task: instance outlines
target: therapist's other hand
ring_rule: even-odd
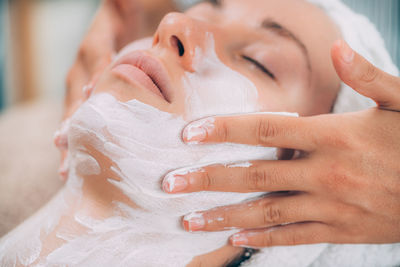
[[[67,76],[66,83],[65,112],[64,118],[70,117],[83,101],[88,97],[96,82],[96,80],[110,63],[115,53],[125,45],[134,40],[140,35],[140,30],[143,26],[144,21],[142,8],[139,0],[105,0],[100,6],[89,30],[82,42],[78,51],[76,59]]]
[[[262,198],[246,203],[199,212],[184,217],[183,224],[187,231],[220,231],[225,229],[238,228],[243,230],[230,238],[231,243],[236,246],[257,247],[319,243],[385,243],[400,242],[400,78],[389,75],[376,68],[359,55],[355,53],[342,41],[338,41],[332,48],[332,56],[335,67],[341,79],[358,92],[375,100],[379,107],[355,113],[333,114],[298,118],[269,115],[252,115],[210,118],[191,124],[184,130],[183,137],[187,143],[211,143],[228,142],[294,149],[300,152],[300,156],[292,160],[264,161],[254,161],[250,167],[239,167],[229,168],[219,165],[209,166],[200,171],[172,177],[167,175],[163,182],[163,189],[170,193],[183,193],[201,191],[248,192],[276,192]]]
[[[132,41],[140,35],[140,30],[143,25],[143,14],[141,5],[139,0],[104,0],[100,7],[88,32],[81,44],[76,59],[67,76],[66,83],[66,91],[64,105],[63,123],[60,128],[56,133],[54,139],[55,144],[61,152],[61,166],[59,170],[60,178],[66,180],[68,173],[68,165],[66,161],[68,146],[67,134],[69,125],[69,118],[76,110],[90,95],[98,78],[111,61],[114,54],[125,45]]]
[[[145,37],[152,34],[156,26],[166,12],[173,10],[172,0],[104,0],[100,6],[89,30],[81,44],[76,59],[67,76],[66,83],[65,112],[64,119],[70,117],[80,105],[84,101],[88,98],[95,85],[97,80],[107,66],[111,63],[113,56],[129,43],[139,38]]]
[[[174,8],[172,0],[104,0],[101,5],[87,34],[81,44],[75,62],[67,75],[66,84],[65,109],[63,117],[63,124],[54,139],[56,145],[60,150],[62,155],[61,166],[59,173],[62,179],[66,180],[68,167],[65,161],[68,145],[67,139],[68,119],[84,101],[86,101],[94,89],[97,80],[112,60],[114,55],[123,47],[136,39],[152,34],[154,30],[165,13],[174,10]]]

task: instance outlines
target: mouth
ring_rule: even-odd
[[[112,72],[127,82],[135,86],[139,84],[144,88],[167,101],[169,103],[171,103],[171,89],[169,77],[166,70],[160,61],[143,51],[136,51],[123,57],[115,63],[112,69]]]

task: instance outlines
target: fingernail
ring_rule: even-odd
[[[184,129],[183,134],[183,138],[186,143],[191,144],[197,144],[205,140],[207,136],[211,133],[214,128],[214,124],[215,120],[214,118],[207,118],[192,123],[190,124]]]
[[[204,214],[194,212],[184,216],[183,220],[183,224],[185,229],[190,232],[201,230],[205,225],[205,221],[203,215]]]
[[[341,55],[342,59],[344,62],[349,64],[350,63],[353,61],[355,53],[354,52],[350,47],[345,41],[341,41]]]
[[[237,233],[239,234],[234,234],[231,238],[231,242],[233,246],[243,246],[248,244],[248,239],[246,235],[241,233]]]
[[[164,178],[163,183],[163,190],[168,193],[175,193],[185,190],[188,185],[188,184],[185,178],[179,175],[173,174],[169,174]]]

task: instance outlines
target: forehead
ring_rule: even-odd
[[[333,85],[336,87],[340,84],[338,78],[331,62],[330,51],[332,45],[337,39],[341,38],[341,34],[338,28],[324,10],[304,0],[220,0],[222,6],[216,10],[218,11],[216,16],[208,16],[209,13],[214,15],[206,9],[200,9],[197,11],[207,13],[205,17],[210,18],[212,23],[215,23],[221,27],[233,27],[239,23],[244,26],[249,26],[249,29],[259,29],[262,22],[267,19],[277,22],[292,32],[307,48],[313,72],[312,79],[312,83],[314,87],[323,88],[327,88]]]
[[[334,41],[341,37],[340,31],[335,24],[322,9],[304,0],[222,0],[222,10],[223,16],[232,20],[236,20],[241,22],[250,26],[256,26],[266,19],[271,19],[283,25],[296,35],[305,45],[310,53],[310,59],[315,69],[327,73],[334,73],[330,57],[330,48]]]
[[[239,21],[245,24],[255,26],[259,25],[265,18],[275,20],[299,34],[302,34],[303,29],[317,33],[324,33],[327,35],[337,34],[338,30],[333,22],[322,9],[304,0],[221,0],[220,2],[223,7],[221,10],[226,19]]]

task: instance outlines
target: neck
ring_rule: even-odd
[[[24,245],[21,241],[28,236],[25,231],[31,230],[36,233],[33,238],[40,248],[32,251],[29,264],[35,263],[68,265],[72,262],[76,265],[93,265],[101,258],[102,266],[113,265],[117,262],[121,265],[149,266],[185,266],[196,256],[206,254],[225,246],[228,237],[233,231],[209,233],[186,233],[180,226],[181,217],[187,213],[239,202],[260,194],[209,193],[204,192],[187,195],[168,195],[162,192],[160,184],[163,177],[170,171],[190,166],[199,167],[211,164],[239,162],[250,159],[273,159],[275,150],[261,147],[250,147],[230,144],[195,147],[187,146],[180,141],[180,133],[186,122],[181,118],[165,113],[136,101],[121,103],[109,95],[96,95],[83,105],[72,119],[69,140],[70,175],[67,184],[57,197],[35,217],[22,226],[23,229],[9,238]],[[19,251],[26,251],[23,246]],[[225,159],[223,163],[217,159]]]
[[[103,220],[95,227],[91,224],[90,228],[102,228],[117,227],[115,214],[119,214],[123,217],[118,218],[118,231],[136,241],[128,247],[130,251],[135,251],[135,246],[142,254],[147,263],[155,247],[160,248],[158,260],[164,262],[187,262],[195,255],[203,254],[223,246],[232,231],[204,234],[206,233],[194,234],[183,231],[180,226],[181,217],[190,212],[212,208],[216,206],[232,204],[254,196],[257,194],[209,193],[201,193],[186,195],[168,195],[162,192],[160,185],[163,177],[169,172],[176,169],[195,165],[199,167],[210,164],[220,163],[219,159],[225,159],[225,163],[238,162],[249,159],[272,158],[275,150],[257,147],[250,147],[230,144],[195,147],[187,146],[180,141],[180,133],[186,123],[183,119],[164,112],[136,101],[121,103],[109,95],[95,95],[72,119],[70,143],[72,152],[70,156],[73,171],[74,179],[83,181],[82,187],[83,193],[105,205],[109,218]],[[177,248],[173,254],[170,250],[171,246]],[[168,260],[171,256],[175,260]]]

